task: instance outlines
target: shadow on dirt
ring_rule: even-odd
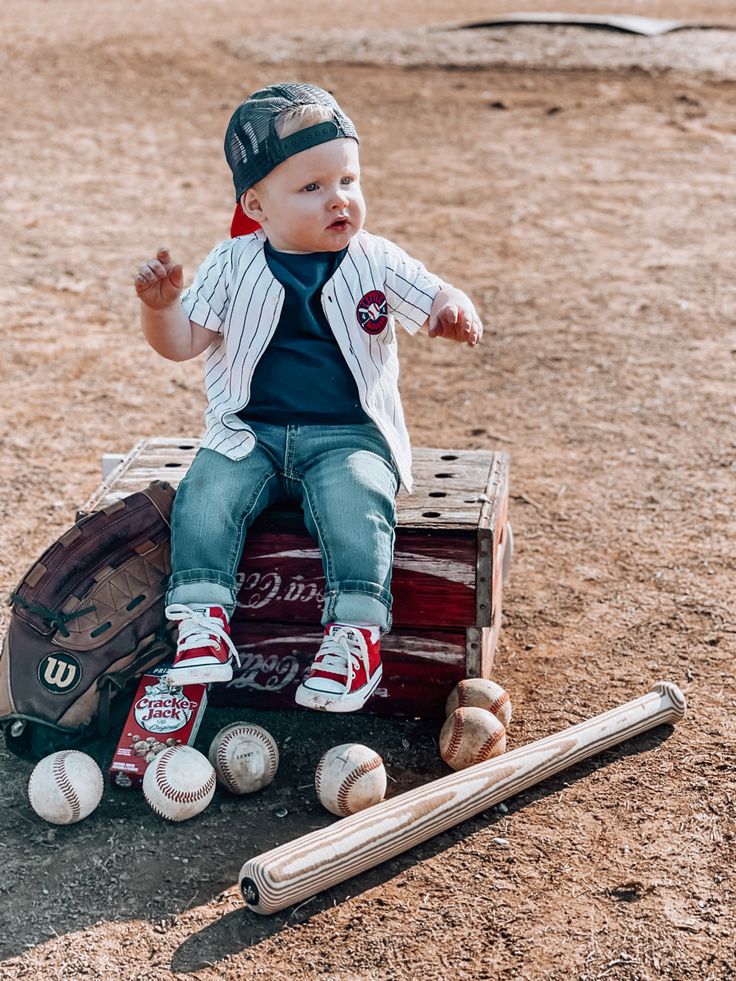
[[[219,789],[206,812],[182,824],[165,822],[153,814],[140,792],[106,786],[101,805],[88,819],[70,826],[53,826],[33,814],[25,790],[35,762],[14,757],[0,741],[1,797],[5,828],[0,850],[0,963],[46,941],[86,929],[91,925],[148,919],[162,934],[179,913],[215,901],[236,883],[239,870],[245,859],[334,821],[318,802],[313,785],[315,768],[320,756],[334,745],[350,742],[366,743],[382,754],[389,777],[391,796],[441,776],[446,771],[437,754],[438,721],[360,716],[325,716],[319,713],[209,708],[194,746],[205,753],[219,728],[245,718],[270,730],[280,747],[281,762],[274,782],[257,794],[237,798]],[[106,775],[118,738],[111,737],[79,747],[95,758]]]
[[[194,972],[257,944],[277,934],[285,928],[304,922],[321,911],[340,904],[351,897],[386,883],[418,863],[436,857],[457,843],[478,832],[491,830],[506,815],[493,808],[394,859],[294,906],[268,917],[259,916],[244,907],[227,913],[203,930],[191,936],[174,954],[170,965],[173,971]],[[564,788],[617,761],[648,752],[665,742],[673,731],[673,725],[662,725],[627,742],[579,764],[510,799],[505,803],[510,815],[532,803],[558,793]],[[488,862],[497,862],[497,852],[488,851]],[[445,774],[435,773],[429,780]]]

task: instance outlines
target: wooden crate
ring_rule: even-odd
[[[418,448],[414,450],[415,493],[397,499],[398,520],[392,585],[394,630],[381,642],[385,673],[381,692],[371,702],[372,711],[394,714],[438,714],[451,687],[462,677],[489,677],[501,624],[503,559],[509,544],[508,507],[508,458],[506,453]],[[238,576],[239,588],[232,631],[245,664],[229,685],[213,686],[212,704],[256,704],[262,707],[293,704],[293,693],[319,644],[324,581],[318,546],[306,531],[300,511],[276,509],[263,514],[249,531]],[[153,480],[167,480],[175,487],[188,469],[200,442],[192,438],[156,438],[140,442],[119,463],[83,509],[93,511],[147,485]]]

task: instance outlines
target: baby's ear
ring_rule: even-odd
[[[242,194],[240,198],[240,204],[245,215],[260,224],[264,215],[259,196],[255,187],[251,187]]]
[[[246,215],[239,201],[235,207],[231,223],[230,234],[232,238],[251,234],[260,228],[260,224]]]

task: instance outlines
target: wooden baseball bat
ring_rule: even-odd
[[[314,895],[372,867],[386,861],[568,767],[661,724],[678,722],[686,713],[686,699],[674,682],[658,682],[650,693],[572,727],[495,758],[441,778],[376,805],[251,859],[242,866],[239,879],[241,892],[248,907],[259,914],[271,914]]]

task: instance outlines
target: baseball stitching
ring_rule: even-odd
[[[505,735],[505,730],[501,723],[499,725],[499,729],[488,738],[485,743],[481,746],[473,763],[483,762],[487,759],[492,750]]]
[[[157,806],[153,802],[149,800],[148,802],[150,806],[152,811],[159,816],[167,820],[171,820],[171,815],[165,813]]]
[[[156,784],[163,797],[178,803],[188,803],[200,800],[209,794],[214,787],[216,779],[214,771],[210,776],[205,784],[196,791],[180,791],[172,787],[162,772],[164,759],[171,756],[171,751],[167,751],[159,755],[155,770]]]
[[[66,758],[74,754],[70,751],[67,752],[62,752],[54,761],[52,773],[56,784],[72,810],[72,822],[78,821],[81,813],[81,806],[79,798],[69,777],[66,768]]]
[[[230,742],[237,736],[243,735],[255,737],[258,741],[268,752],[269,768],[269,773],[272,777],[276,772],[278,763],[273,743],[269,740],[265,740],[263,732],[252,727],[244,726],[230,731],[223,737],[217,752],[217,763],[223,777],[229,789],[234,792],[238,790],[235,777],[227,761],[225,751]]]
[[[347,815],[353,814],[354,812],[348,800],[350,792],[357,781],[366,774],[381,767],[383,762],[381,756],[377,755],[374,758],[363,763],[349,774],[345,779],[341,785],[338,793],[337,800],[338,807]]]
[[[318,797],[321,801],[322,794],[321,793],[321,780],[322,774],[324,767],[325,757],[323,756],[319,762],[317,768],[315,772],[315,787]]]
[[[469,687],[463,680],[458,685],[458,703],[459,707],[468,707],[468,696],[467,692]],[[506,691],[493,702],[489,709],[495,716],[501,708],[509,701],[509,696]]]
[[[505,704],[509,701],[509,697],[507,693],[500,696],[493,703],[490,710],[495,716]]]
[[[455,712],[450,741],[446,751],[446,761],[454,759],[461,746],[464,723],[464,713],[462,708],[458,708]]]

